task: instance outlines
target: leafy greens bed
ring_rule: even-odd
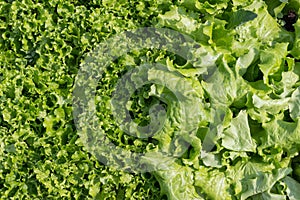
[[[300,199],[300,58],[300,4],[298,0],[215,0],[201,1],[189,0],[167,1],[155,0],[135,1],[99,0],[85,1],[64,1],[2,0],[0,6],[0,199],[179,199],[290,199],[296,200]],[[98,44],[125,31],[142,27],[167,28],[189,36],[198,43],[194,51],[187,52],[186,58],[161,49],[134,50],[112,61],[104,71],[96,89],[95,110],[102,129],[113,144],[124,149],[140,153],[161,151],[180,155],[171,160],[154,158],[144,162],[168,164],[168,170],[139,173],[124,171],[99,162],[98,158],[120,162],[119,158],[100,156],[86,148],[85,143],[89,138],[80,137],[75,125],[72,104],[74,83],[80,68],[86,64],[85,56]],[[117,122],[114,107],[122,101],[122,95],[112,98],[121,77],[132,70],[136,73],[127,79],[133,83],[146,73],[149,80],[164,77],[168,84],[147,84],[132,93],[127,105],[130,116],[137,125],[144,126],[151,124],[151,109],[158,104],[168,111],[163,131],[145,138],[139,138],[125,133]],[[175,97],[171,88],[188,93],[193,99],[187,105]],[[158,63],[160,67],[150,70],[143,68],[143,63]],[[178,109],[182,104],[191,117],[185,119]],[[188,134],[180,131],[183,126],[193,127]],[[125,90],[130,90],[130,83],[124,82]],[[125,169],[130,166],[120,158]],[[187,142],[189,149],[180,148]],[[189,84],[183,84],[182,79],[187,80]]]

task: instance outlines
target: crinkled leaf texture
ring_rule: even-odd
[[[300,63],[300,21],[299,17],[293,25],[295,32],[286,30],[284,18],[291,11],[300,16],[300,0],[183,0],[175,1],[165,0],[140,1],[134,0],[53,1],[7,0],[0,3],[0,199],[149,199],[192,200],[200,199],[225,200],[238,199],[269,200],[300,200],[300,113]],[[86,52],[93,52],[95,45],[124,31],[146,26],[167,28],[189,35],[198,43],[192,47],[183,42],[185,59],[166,50],[159,49],[160,45],[152,44],[155,48],[132,51],[108,64],[95,90],[94,104],[89,105],[97,114],[97,119],[87,120],[85,125],[100,121],[99,125],[104,134],[100,137],[98,133],[90,135],[89,127],[79,134],[74,124],[71,102],[75,78],[84,59],[91,64],[89,69],[92,73],[101,58]],[[117,55],[129,46],[138,43],[153,42],[145,32],[143,40],[126,40],[111,44],[110,53]],[[137,162],[140,167],[151,169],[151,173],[136,174],[116,169],[112,165],[117,164],[128,170]],[[126,80],[120,83],[124,88],[120,95],[113,96],[121,77]],[[139,160],[132,155],[132,151],[147,155]],[[134,90],[146,79],[150,85]],[[86,94],[83,87],[78,93],[88,99],[91,94]],[[89,141],[93,136],[90,149],[83,145],[84,141]],[[182,41],[180,37],[173,39],[167,38],[165,42]],[[144,63],[156,63],[154,68],[144,67]],[[129,76],[122,76],[133,68]],[[119,148],[109,148],[112,143]],[[125,119],[134,116],[131,121]],[[84,77],[86,82],[91,77]]]

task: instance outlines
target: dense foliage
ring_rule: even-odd
[[[114,0],[68,1],[1,0],[0,5],[0,194],[1,199],[172,199],[300,199],[300,79],[300,21],[297,17],[300,13],[300,4],[298,0],[210,0],[206,1],[188,0],[169,1],[157,0]],[[170,153],[177,152],[179,156],[171,162],[162,159],[158,161],[169,164],[168,170],[140,173],[124,171],[105,165],[87,148],[74,123],[73,98],[74,83],[79,70],[86,64],[85,56],[98,44],[127,30],[132,30],[141,27],[167,28],[187,35],[199,43],[195,51],[187,52],[187,59],[167,51],[156,49],[133,51],[111,62],[104,71],[96,91],[97,116],[108,139],[117,146],[135,152],[154,152],[159,148],[161,152]],[[159,105],[167,109],[166,125],[160,133],[143,139],[126,134],[119,126],[113,112],[122,112],[115,109],[122,100],[122,95],[115,102],[112,95],[118,86],[118,79],[131,70],[135,70],[136,75],[128,78],[135,84],[146,71],[148,80],[154,80],[158,77],[176,81],[172,83],[148,84],[135,91],[130,98],[129,112],[134,122],[142,126],[152,123],[150,111],[153,105]],[[191,104],[186,104],[172,94],[172,87],[190,92]],[[144,63],[160,63],[162,67],[148,71],[140,66]],[[185,152],[180,148],[182,143],[180,134],[190,146]],[[179,115],[178,107],[185,107],[189,115]],[[180,132],[180,127],[192,127],[185,133]],[[188,80],[187,86],[181,83],[182,78]],[[131,83],[123,82],[129,89]],[[176,145],[172,146],[173,137]]]

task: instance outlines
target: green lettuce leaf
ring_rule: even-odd
[[[232,119],[230,126],[224,131],[222,139],[222,146],[223,146],[228,149],[235,151],[239,151],[254,152],[256,151],[256,145],[254,140],[252,139],[248,122],[248,116],[246,112],[247,111],[241,111],[237,116],[237,117]]]

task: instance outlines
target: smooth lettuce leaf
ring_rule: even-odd
[[[300,117],[300,88],[298,87],[293,93],[289,102],[288,107],[289,105],[290,114],[291,118],[295,120]]]
[[[255,141],[252,139],[248,122],[248,116],[246,112],[247,111],[241,111],[237,116],[237,117],[232,119],[230,126],[224,131],[222,139],[222,146],[223,146],[228,149],[235,151],[255,152],[256,146]]]
[[[296,200],[300,198],[300,186],[299,182],[298,182],[292,178],[288,176],[284,178],[283,181],[286,185],[287,186],[286,193],[287,191],[287,196],[288,196],[290,200]]]

